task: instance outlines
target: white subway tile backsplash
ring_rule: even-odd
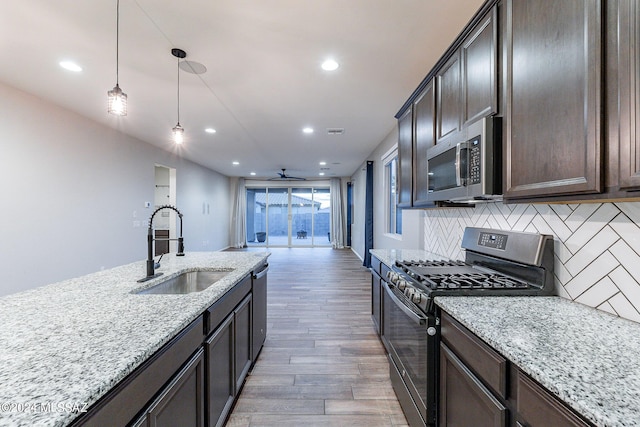
[[[565,242],[567,246],[574,254],[579,250],[608,224],[620,211],[612,204],[603,204],[588,218],[576,230]]]
[[[595,308],[598,308],[600,310],[607,312],[614,315],[618,316],[618,314],[613,308],[609,302],[610,301],[606,301]]]
[[[609,273],[615,269],[618,264],[616,258],[608,252],[604,252],[585,268],[572,278],[569,282],[564,285],[565,289],[573,299],[575,299],[592,286],[599,281]]]
[[[552,209],[551,205],[534,205],[536,209],[540,214],[540,218],[546,222],[557,237],[565,241],[571,236],[571,230],[564,223],[560,217],[556,215],[555,211]]]
[[[623,293],[618,293],[608,301],[618,316],[640,323],[640,314],[634,306],[630,302]]]
[[[625,237],[625,241],[635,252],[640,254],[640,229],[629,217],[624,214],[619,214],[610,224],[613,230],[614,230],[620,235]]]
[[[469,226],[536,232],[554,235],[556,288],[558,295],[640,323],[640,226],[640,202],[615,203],[559,204],[480,204],[473,208],[425,210],[425,250],[453,259],[461,259],[465,256],[460,247],[464,227]]]
[[[573,209],[571,214],[566,218],[565,223],[570,229],[574,231],[580,227],[601,205],[597,203],[587,203],[589,204],[571,205],[565,205],[569,210]]]
[[[640,224],[640,203],[636,202],[621,202],[615,204],[633,223]]]
[[[619,290],[609,277],[604,276],[604,278],[589,288],[574,301],[590,306],[598,306],[603,300],[608,300],[616,294],[620,292]]]
[[[617,233],[614,232],[612,228],[605,226],[598,234],[594,236],[587,242],[586,241],[579,250],[575,252],[575,256],[571,257],[565,264],[565,266],[571,275],[575,276],[590,264],[603,253],[603,251],[607,249],[620,239]]]
[[[624,267],[620,266],[610,273],[610,276],[622,293],[627,296],[627,298],[634,307],[640,312],[640,284],[635,281],[634,279]]]

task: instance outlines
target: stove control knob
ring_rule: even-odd
[[[398,289],[401,290],[405,290],[405,289],[407,286],[407,281],[403,279],[398,279],[397,284]]]
[[[427,334],[430,336],[435,336],[437,332],[436,328],[434,327],[429,327],[427,330]]]
[[[422,297],[420,293],[418,292],[416,292],[412,294],[411,297],[412,302],[419,304],[421,301]]]

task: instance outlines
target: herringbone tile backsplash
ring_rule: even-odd
[[[537,232],[554,235],[556,290],[560,296],[640,323],[640,202],[620,203],[552,204],[506,204],[498,203],[480,204],[473,208],[427,210],[425,214],[425,250],[450,258],[461,259],[465,256],[460,247],[464,228],[469,226],[509,230]]]

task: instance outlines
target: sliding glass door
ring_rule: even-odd
[[[287,247],[302,246],[306,247],[315,246],[330,246],[330,195],[329,188],[321,187],[268,187],[266,188],[247,188],[246,192],[247,204],[247,242],[249,246],[274,246]]]

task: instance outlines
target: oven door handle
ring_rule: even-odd
[[[426,325],[427,321],[426,317],[420,315],[416,313],[408,307],[395,295],[388,283],[383,281],[383,283],[386,292],[390,297],[396,305],[399,308],[417,324],[420,325]]]

